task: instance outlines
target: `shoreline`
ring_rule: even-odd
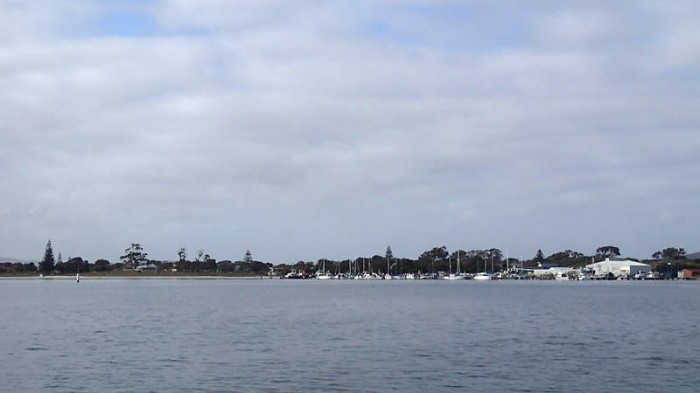
[[[242,276],[229,276],[207,275],[184,275],[180,276],[170,275],[164,275],[160,276],[152,275],[81,275],[79,280],[108,280],[112,279],[123,280],[141,280],[145,279],[158,280],[261,280],[280,279],[279,277],[259,276],[252,277]],[[0,280],[76,280],[76,276],[72,275],[38,276],[39,275],[27,276],[17,275],[19,276],[0,276]]]

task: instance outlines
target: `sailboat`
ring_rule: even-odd
[[[324,280],[331,279],[334,277],[327,271],[326,270],[325,263],[325,259],[323,259],[323,263],[322,270],[321,272],[316,274],[316,278],[320,280]]]
[[[384,280],[389,280],[393,279],[393,277],[390,272],[391,271],[390,258],[386,258],[387,262],[387,269],[385,274],[383,277]]]
[[[362,261],[362,268],[363,272],[358,274],[353,278],[356,280],[374,280],[382,278],[376,273],[372,273],[372,265],[371,260],[367,261],[368,263],[367,270],[365,270],[365,259],[363,256]]]
[[[486,270],[486,261],[482,259],[484,261],[484,271],[476,273],[476,275],[472,278],[475,280],[491,280],[491,276],[485,271]]]
[[[449,261],[449,269],[450,271],[449,275],[443,277],[443,279],[448,280],[460,280],[465,279],[465,276],[461,274],[460,267],[460,255],[458,250],[457,255],[457,266],[455,274],[451,272],[451,258]]]

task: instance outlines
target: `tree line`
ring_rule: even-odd
[[[596,249],[595,255],[588,255],[568,249],[545,256],[541,249],[536,252],[533,258],[523,260],[507,257],[498,248],[448,251],[446,246],[437,246],[423,252],[416,258],[394,258],[390,245],[384,254],[342,260],[320,259],[315,262],[307,261],[299,261],[293,264],[276,264],[254,260],[249,249],[241,260],[237,261],[224,260],[218,261],[200,249],[194,258],[189,258],[185,248],[180,248],[177,252],[178,259],[173,261],[161,261],[150,259],[141,244],[133,243],[124,250],[119,262],[113,263],[105,259],[98,259],[92,264],[80,257],[70,257],[65,263],[59,254],[58,261],[54,257],[52,244],[49,239],[45,249],[44,256],[38,266],[33,263],[12,263],[8,262],[1,264],[3,273],[11,273],[72,274],[84,272],[104,272],[150,268],[154,270],[182,273],[266,274],[273,271],[283,274],[292,270],[313,272],[323,268],[331,273],[358,272],[362,271],[397,274],[410,273],[434,273],[442,271],[456,271],[458,264],[461,272],[474,273],[483,271],[492,272],[504,271],[510,267],[557,266],[578,268],[594,262],[622,255],[618,246],[602,246]],[[655,265],[663,265],[672,260],[679,268],[700,268],[700,261],[689,261],[683,248],[669,247],[652,253],[651,260],[643,261]]]

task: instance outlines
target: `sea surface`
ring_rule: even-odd
[[[700,283],[679,281],[569,282],[541,281],[380,281],[117,279],[112,280],[83,278],[80,283],[64,279],[0,280],[0,392],[388,392],[697,392],[700,386]]]

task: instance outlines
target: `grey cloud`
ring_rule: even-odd
[[[234,258],[250,247],[257,257],[280,261],[381,253],[389,242],[400,255],[411,257],[439,243],[454,248],[499,247],[517,257],[531,257],[538,248],[554,252],[568,247],[589,253],[605,241],[645,257],[657,248],[676,244],[692,250],[687,223],[660,235],[653,229],[672,220],[689,221],[700,213],[691,201],[696,189],[689,179],[697,170],[697,81],[697,55],[692,14],[667,9],[656,3],[548,3],[546,7],[484,2],[401,2],[365,3],[349,8],[318,1],[281,6],[275,2],[227,3],[157,2],[137,9],[154,18],[158,30],[144,37],[105,37],[71,27],[57,9],[32,6],[40,19],[27,18],[3,28],[14,33],[0,57],[0,170],[4,181],[15,186],[0,191],[2,221],[15,223],[18,230],[0,235],[0,255],[36,258],[48,238],[88,258],[114,257],[133,240],[144,243],[155,258],[174,258],[177,247],[203,248],[218,258]],[[92,3],[77,14],[87,19],[109,12]],[[494,40],[486,34],[515,26],[512,35]],[[386,26],[384,32],[370,30],[377,22]],[[618,233],[621,220],[628,234]]]

